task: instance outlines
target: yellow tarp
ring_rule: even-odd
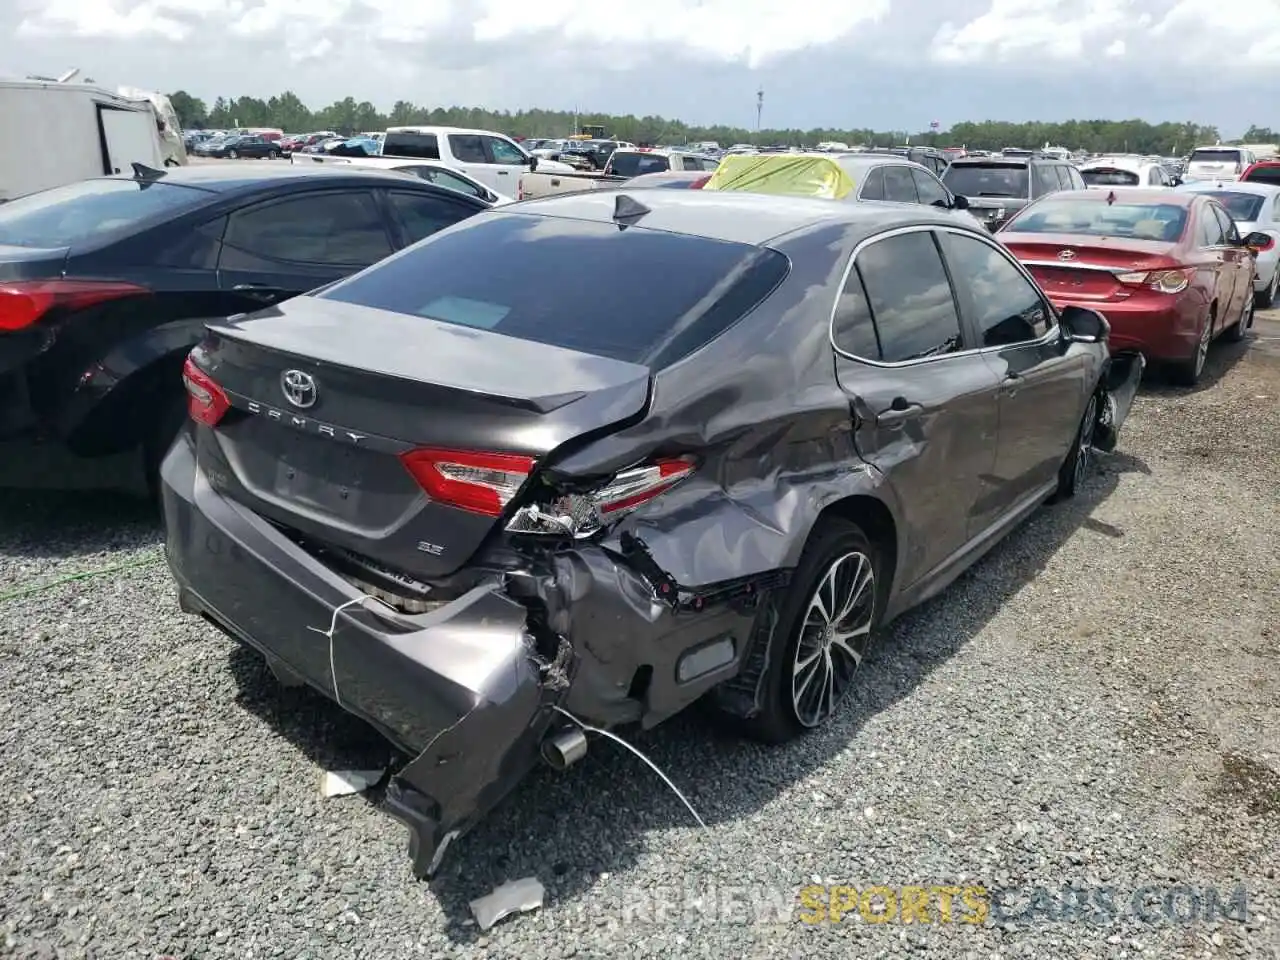
[[[778,195],[841,199],[854,191],[855,183],[836,161],[828,157],[805,155],[732,155],[724,157],[710,179],[704,186],[704,190],[738,191]]]

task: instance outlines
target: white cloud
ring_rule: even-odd
[[[1145,29],[1150,19],[1147,14],[1138,14],[1133,0],[994,0],[986,13],[960,26],[948,21],[937,32],[930,53],[935,60],[945,63],[982,63],[1037,60],[1047,57],[1054,60],[1084,60],[1114,44],[1118,32],[1135,27]]]
[[[1280,4],[1272,0],[1214,0],[1210,4],[1197,0],[1179,0],[1170,4],[1171,10],[1153,27],[1152,34],[1167,42],[1172,41],[1184,49],[1176,51],[1180,56],[1187,56],[1219,63],[1237,65],[1245,63],[1280,67]],[[1177,43],[1179,38],[1195,37],[1197,42]],[[1213,37],[1213,44],[1204,43],[1205,37]]]
[[[270,0],[246,10],[242,0],[50,0],[20,24],[19,35],[116,39],[146,37],[177,41],[191,39],[198,19],[226,25],[236,36],[281,36],[290,55],[310,56],[321,43],[355,39],[419,42],[440,38],[447,30],[456,39],[458,23],[470,23],[470,40],[481,45],[548,33],[572,44],[580,42],[623,50],[676,48],[703,58],[758,66],[779,56],[839,41],[861,25],[880,21],[889,13],[891,0],[866,0],[858,4],[833,4],[826,0],[649,0],[621,8],[595,0],[472,0],[427,0],[421,4],[399,0]],[[358,33],[350,26],[358,19]]]
[[[1110,58],[1116,58],[1123,57],[1126,51],[1126,45],[1125,41],[1121,39],[1117,39],[1110,44],[1103,53]]]

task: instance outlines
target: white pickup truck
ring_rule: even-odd
[[[709,175],[718,167],[718,160],[696,153],[674,150],[647,148],[618,148],[611,156],[603,171],[596,173],[550,171],[540,161],[536,169],[519,177],[517,199],[530,199],[558,194],[613,187],[634,177],[650,173],[704,171]]]
[[[509,196],[517,193],[520,176],[535,169],[556,174],[572,174],[574,169],[567,164],[532,157],[508,137],[495,132],[451,127],[400,126],[388,128],[382,142],[380,156],[387,157],[437,161],[460,171],[499,194]]]

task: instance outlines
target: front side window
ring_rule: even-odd
[[[887,166],[883,168],[885,181],[885,199],[891,202],[910,203],[914,204],[919,202],[910,168],[895,166]]]
[[[511,143],[498,137],[485,137],[484,140],[492,153],[492,162],[499,165],[522,166],[528,162],[525,155]]]
[[[920,204],[948,207],[951,202],[946,190],[937,178],[922,170],[912,170],[911,172]]]
[[[960,234],[946,233],[943,239],[952,274],[964,289],[984,347],[1006,346],[1037,340],[1046,333],[1051,325],[1049,313],[1038,291],[998,249],[982,240]]]
[[[928,231],[915,231],[871,243],[859,253],[856,263],[879,342],[879,357],[869,357],[887,362],[902,362],[944,355],[961,349],[962,339],[959,319],[951,287],[932,233]]]

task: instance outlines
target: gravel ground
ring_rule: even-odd
[[[480,828],[451,849],[444,874],[431,885],[411,881],[400,827],[361,797],[319,798],[321,770],[382,764],[388,751],[366,728],[311,692],[279,689],[256,660],[201,623],[178,613],[159,554],[160,534],[143,509],[122,500],[8,494],[0,499],[0,764],[5,798],[0,844],[0,951],[23,957],[379,957],[946,957],[1280,957],[1280,723],[1280,485],[1280,339],[1280,326],[1263,326],[1248,347],[1216,347],[1207,384],[1194,391],[1151,385],[1141,395],[1117,452],[1074,503],[1043,510],[942,597],[899,622],[864,670],[860,695],[830,728],[784,749],[767,749],[712,732],[699,716],[681,718],[637,740],[690,796],[710,827],[702,834],[672,795],[632,757],[603,741],[566,775],[539,771]],[[855,911],[840,924],[804,924],[795,891],[812,882],[855,885],[1114,886],[1122,908],[1141,885],[1247,886],[1248,919],[1179,924],[1122,914],[1111,923],[991,916],[985,924],[869,922]],[[531,874],[547,885],[547,907],[479,933],[465,904],[498,883]],[[14,597],[12,593],[111,565],[114,571]]]

